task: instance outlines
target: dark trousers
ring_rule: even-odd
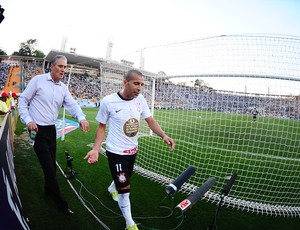
[[[59,186],[56,177],[56,132],[55,125],[46,126],[42,126],[38,125],[38,131],[35,140],[34,149],[37,156],[41,165],[42,169],[44,173],[45,185],[44,189],[46,194],[52,196],[58,207],[63,209],[68,207],[67,203],[63,199],[61,195]]]

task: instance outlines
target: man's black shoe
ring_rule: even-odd
[[[70,216],[68,215],[72,215],[75,213],[73,211],[68,208],[64,208],[66,209],[62,209],[62,210],[64,214]]]
[[[50,196],[54,195],[51,193],[53,192],[48,191],[50,190],[45,190],[45,195]]]

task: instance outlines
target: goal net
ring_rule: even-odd
[[[193,166],[197,169],[195,174],[182,186],[181,191],[188,194],[194,191],[210,177],[216,178],[216,184],[204,195],[204,199],[217,203],[220,198],[220,192],[227,182],[230,175],[236,172],[237,178],[228,196],[224,198],[224,205],[234,208],[262,214],[292,217],[300,216],[300,77],[300,38],[288,36],[251,34],[253,35],[226,35],[199,39],[146,48],[123,57],[123,64],[117,67],[111,62],[103,63],[101,77],[101,97],[121,88],[122,84],[120,76],[131,68],[141,69],[146,77],[146,83],[143,91],[155,118],[167,134],[176,141],[176,150],[170,153],[169,147],[159,138],[150,131],[145,122],[140,126],[139,153],[135,168],[136,172],[165,186],[174,180],[189,166]]]
[[[164,185],[169,184],[190,165],[196,167],[197,171],[181,189],[181,191],[190,194],[210,177],[215,177],[217,182],[203,198],[218,203],[220,196],[220,192],[233,172],[238,176],[229,194],[224,200],[224,205],[235,208],[263,214],[290,216],[300,216],[300,102],[300,37],[260,35],[248,35],[218,36],[146,48],[123,58],[135,63],[137,68],[141,68],[149,78],[143,92],[156,118],[166,133],[176,141],[176,150],[172,153],[162,140],[151,134],[145,122],[141,128],[140,148],[136,169],[139,173]],[[258,113],[255,120],[253,113],[254,108]]]

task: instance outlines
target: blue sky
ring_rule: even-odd
[[[150,0],[87,0],[83,1],[73,0],[52,0],[47,2],[38,0],[1,0],[1,4],[4,9],[5,20],[0,24],[0,48],[4,50],[9,54],[19,49],[19,44],[29,39],[37,39],[39,43],[39,49],[47,54],[52,49],[60,49],[63,37],[68,36],[67,48],[72,47],[77,48],[77,53],[95,57],[105,57],[108,39],[112,39],[114,44],[112,58],[119,61],[118,57],[129,52],[135,51],[149,46],[210,36],[225,34],[256,33],[267,33],[300,36],[300,1],[296,0]]]

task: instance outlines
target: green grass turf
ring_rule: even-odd
[[[197,169],[195,178],[208,178],[212,176],[217,178],[219,183],[211,189],[218,193],[224,184],[221,180],[227,172],[227,174],[232,171],[237,172],[239,182],[235,187],[234,192],[238,194],[238,198],[248,198],[251,193],[251,198],[263,203],[272,202],[276,204],[284,205],[294,199],[293,205],[299,205],[299,186],[300,180],[299,175],[299,156],[300,134],[300,122],[296,120],[263,117],[259,117],[257,122],[252,122],[252,116],[237,114],[228,114],[213,112],[202,111],[166,110],[155,111],[155,117],[162,126],[164,130],[168,133],[176,140],[177,146],[176,150],[172,156],[168,151],[168,147],[160,141],[153,140],[153,138],[145,137],[140,138],[140,153],[137,163],[143,161],[143,166],[167,177],[173,169],[183,166],[184,169],[189,165],[194,165]],[[274,191],[281,191],[284,187],[283,193],[288,194],[287,197],[280,196],[280,200],[274,202],[274,196],[279,196]],[[199,185],[199,181],[192,179],[194,184]],[[148,150],[152,154],[145,154]],[[159,167],[152,167],[158,163]],[[184,122],[184,127],[180,125]]]
[[[33,229],[103,229],[90,213],[85,209],[69,186],[66,180],[58,170],[57,174],[62,193],[72,209],[76,212],[74,216],[66,217],[56,210],[52,200],[45,196],[43,192],[43,175],[34,152],[32,148],[28,148],[26,144],[27,140],[24,134],[24,126],[19,121],[16,133],[15,150],[15,168],[20,196],[26,216],[30,219],[29,226]],[[66,135],[65,141],[58,140],[57,160],[64,171],[66,167],[65,151],[68,151],[73,158],[73,168],[76,172],[76,178],[70,181],[78,193],[82,194],[89,207],[96,215],[103,222],[112,230],[124,229],[125,225],[117,204],[108,195],[107,188],[111,181],[111,177],[108,168],[107,159],[101,155],[98,164],[90,165],[82,159],[90,149],[90,145],[93,141],[97,125],[95,121],[96,109],[84,109],[91,126],[90,133],[83,133],[79,129]],[[132,181],[131,199],[133,216],[141,224],[139,229],[175,229],[180,223],[181,219],[177,218],[179,214],[175,206],[188,196],[177,192],[173,200],[169,197],[165,198],[165,187],[144,178],[137,174],[133,174]],[[284,229],[297,229],[300,225],[300,218],[273,217],[264,215],[258,215],[245,211],[231,209],[223,206],[217,217],[218,229]],[[217,206],[200,199],[185,215],[183,222],[177,229],[205,229],[211,223]],[[157,113],[157,120],[163,122]],[[79,181],[86,187],[82,188]],[[174,213],[168,216],[173,209]],[[172,111],[163,111],[169,113]]]

